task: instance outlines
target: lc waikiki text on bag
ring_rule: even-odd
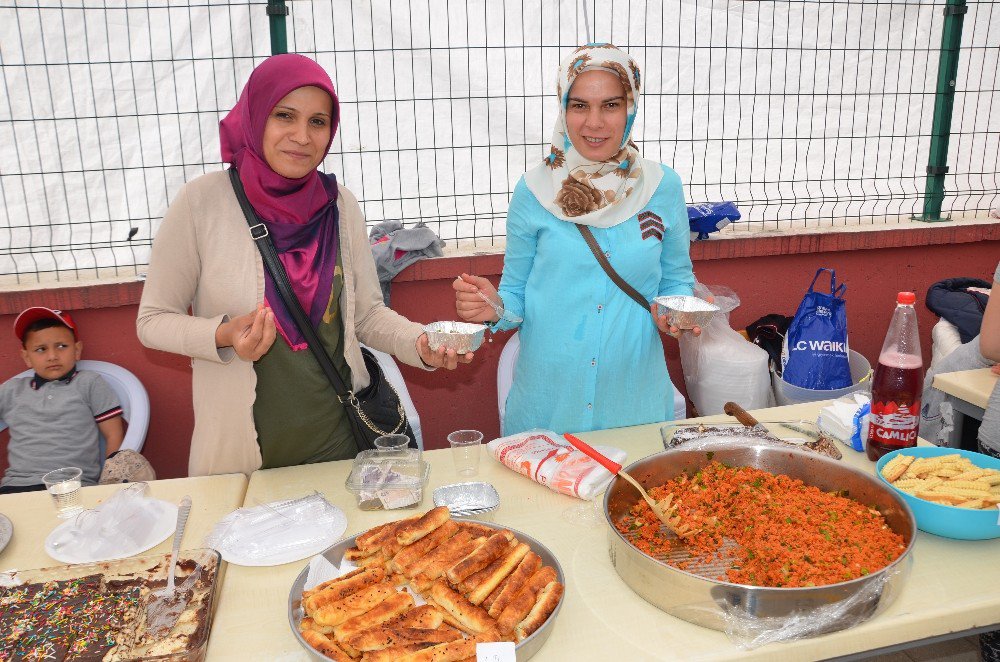
[[[850,370],[845,292],[846,284],[837,285],[835,270],[826,268],[819,268],[790,325],[784,341],[781,360],[783,368],[782,377],[787,383],[806,389],[831,390],[849,387],[853,383]],[[830,294],[814,291],[816,281],[823,272],[830,272]]]

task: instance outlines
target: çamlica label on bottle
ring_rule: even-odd
[[[917,445],[920,405],[919,400],[910,405],[900,405],[892,401],[886,402],[872,402],[871,409],[869,431],[869,440],[888,446],[905,447],[911,447]]]

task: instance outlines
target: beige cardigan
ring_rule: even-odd
[[[250,473],[262,465],[252,414],[257,379],[252,363],[238,358],[232,348],[216,349],[215,332],[221,322],[253,311],[264,299],[264,267],[225,171],[206,174],[184,185],[169,207],[153,244],[148,273],[138,311],[137,330],[140,341],[148,347],[192,357],[194,425],[188,469],[191,476],[237,472]],[[384,306],[362,213],[355,197],[342,185],[339,189],[340,246],[345,280],[340,302],[344,325],[344,353],[352,373],[355,391],[370,383],[358,342],[393,354],[407,364],[426,368],[415,347],[423,328]]]

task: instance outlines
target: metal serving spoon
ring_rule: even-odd
[[[186,606],[187,602],[182,596],[178,596],[175,584],[175,572],[176,562],[191,506],[191,500],[190,496],[184,496],[179,505],[170,561],[167,584],[164,589],[151,593],[147,607],[147,633],[154,639],[164,636],[174,625]]]

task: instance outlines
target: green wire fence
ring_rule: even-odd
[[[643,69],[645,85],[635,136],[644,156],[667,163],[681,174],[688,202],[736,201],[744,220],[721,232],[802,230],[983,217],[1000,206],[1000,104],[995,104],[1000,53],[1000,1],[918,0],[617,0],[613,3],[590,0],[295,0],[0,1],[0,283],[21,283],[141,273],[165,208],[184,182],[220,166],[217,127],[254,66],[272,52],[299,52],[315,58],[332,74],[341,100],[342,123],[325,166],[358,195],[369,221],[427,222],[450,246],[502,247],[508,198],[520,175],[543,158],[555,118],[554,74],[560,58],[588,38],[611,42],[631,52]]]

